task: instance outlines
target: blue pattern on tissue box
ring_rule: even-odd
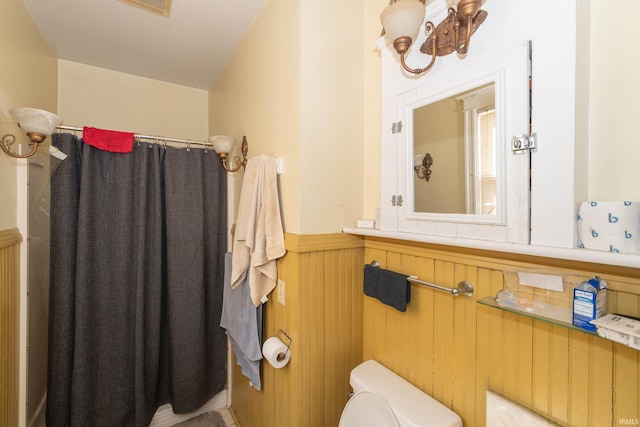
[[[581,203],[578,215],[578,246],[582,248],[625,253],[640,253],[640,203],[627,201],[615,202],[589,201]]]

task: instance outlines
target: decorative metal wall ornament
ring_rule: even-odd
[[[481,9],[484,0],[460,0],[452,7],[448,8],[448,16],[436,26],[429,20],[424,25],[424,30],[429,36],[420,49],[422,53],[431,55],[431,60],[426,67],[413,69],[406,64],[405,56],[416,38],[426,13],[426,6],[424,0],[414,1],[391,1],[389,6],[381,13],[381,20],[383,27],[383,31],[393,42],[393,46],[399,56],[402,67],[408,72],[418,75],[430,70],[434,64],[437,56],[444,56],[456,51],[463,59],[468,50],[471,36],[484,21],[487,17],[487,12]]]
[[[453,8],[448,8],[448,15],[430,34],[419,50],[424,54],[431,55],[434,42],[436,47],[436,56],[445,56],[456,51],[462,56],[467,53],[471,35],[473,35],[478,28],[485,20],[488,14],[486,11],[476,9],[480,2],[472,2],[468,1],[466,5],[459,5],[457,10]]]
[[[423,162],[419,165],[414,165],[414,169],[419,179],[424,179],[428,182],[430,180],[430,176],[432,172],[430,168],[433,164],[433,158],[428,152],[421,161]]]

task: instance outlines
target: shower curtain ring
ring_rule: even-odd
[[[185,151],[190,152],[191,141],[189,139],[187,142],[187,150]]]
[[[168,149],[167,148],[167,141],[166,137],[163,136],[163,145],[162,145],[164,150]]]

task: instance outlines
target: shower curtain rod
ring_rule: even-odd
[[[136,133],[134,136],[135,139],[142,139],[149,140],[149,142],[154,143],[160,144],[166,142],[185,144],[189,145],[193,144],[213,147],[212,143],[205,141],[197,141],[184,139],[170,138],[162,136],[146,135]],[[83,127],[76,127],[61,125],[57,126],[57,130],[65,130],[70,131],[79,132],[83,131]]]

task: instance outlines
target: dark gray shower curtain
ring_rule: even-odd
[[[95,149],[70,133],[53,137],[53,144],[69,156],[56,170],[51,183],[51,268],[47,426],[147,426],[159,405],[170,402],[177,414],[194,411],[225,387],[226,380],[226,341],[224,330],[219,327],[222,303],[227,208],[226,175],[214,151],[177,149],[147,144],[135,144],[133,153],[117,154]]]

